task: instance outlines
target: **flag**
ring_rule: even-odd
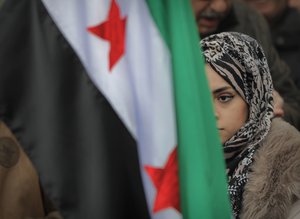
[[[208,87],[205,78],[203,61],[200,54],[196,30],[189,2],[182,0],[146,1],[138,0],[94,0],[86,1],[60,0],[24,1],[10,0],[5,3],[0,13],[0,117],[11,129],[17,137],[39,172],[42,186],[49,197],[66,218],[192,218],[229,218],[230,213],[226,190],[224,162],[215,124]]]

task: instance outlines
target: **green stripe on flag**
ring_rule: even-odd
[[[204,65],[203,58],[200,53],[199,44],[199,40],[194,19],[189,1],[185,0],[146,0],[155,22],[171,52],[173,73],[177,123],[178,139],[179,149],[178,147],[181,202],[182,214],[185,219],[226,219],[231,217],[229,201],[226,188],[226,183],[224,159],[218,134],[217,132],[210,93],[204,71]]]

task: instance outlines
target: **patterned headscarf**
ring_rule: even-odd
[[[271,124],[271,119],[273,116],[273,99],[272,95],[273,87],[271,78],[266,58],[260,45],[252,38],[246,35],[234,32],[224,32],[204,38],[200,43],[202,47],[204,57],[206,62],[227,82],[232,86],[248,105],[249,115],[248,119],[244,125],[228,140],[224,144],[224,152],[227,166],[228,184],[228,190],[230,197],[234,215],[237,219],[241,209],[243,189],[248,180],[249,168],[253,161],[253,156],[260,143],[265,137],[269,131]]]

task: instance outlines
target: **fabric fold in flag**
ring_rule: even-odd
[[[91,1],[31,0],[26,1],[8,0],[0,11],[0,118],[10,127],[37,168],[45,192],[65,218],[153,218],[158,219],[175,218],[229,218],[230,213],[226,189],[224,161],[213,115],[213,111],[204,72],[203,61],[200,54],[196,30],[189,2],[182,0],[149,1],[141,0],[95,0]]]

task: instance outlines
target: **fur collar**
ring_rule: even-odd
[[[282,219],[286,218],[293,203],[300,199],[300,133],[292,126],[280,119],[274,119],[269,133],[254,156],[254,161],[249,176],[249,180],[245,187],[243,198],[243,208],[240,217],[242,219]]]

